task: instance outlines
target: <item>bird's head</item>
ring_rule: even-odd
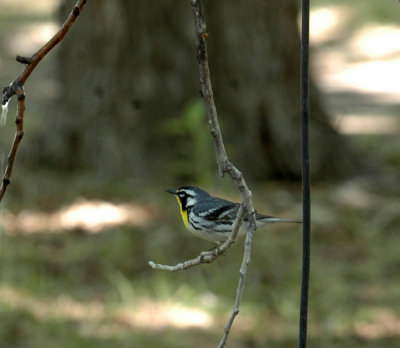
[[[197,203],[199,198],[202,197],[209,197],[209,194],[206,192],[197,187],[191,186],[184,186],[176,190],[172,189],[165,190],[175,196],[179,204],[182,211],[186,211],[191,208]]]

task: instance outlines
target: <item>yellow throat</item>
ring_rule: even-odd
[[[184,210],[183,211],[181,202],[178,196],[175,196],[177,200],[179,205],[182,218],[183,221],[186,228],[188,228],[189,225],[188,218],[187,210]]]

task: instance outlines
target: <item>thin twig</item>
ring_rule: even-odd
[[[15,90],[17,97],[17,109],[15,122],[16,124],[16,131],[10,152],[8,156],[8,161],[7,165],[0,188],[0,203],[4,195],[8,185],[9,185],[15,159],[18,148],[24,135],[23,126],[23,120],[25,109],[25,97],[24,90],[22,85],[18,85]]]
[[[224,347],[227,341],[233,322],[235,318],[239,313],[240,309],[240,305],[241,299],[244,289],[245,280],[247,272],[247,267],[250,261],[251,249],[252,239],[255,229],[250,227],[246,235],[245,246],[245,250],[244,255],[239,273],[239,282],[238,287],[236,292],[236,296],[234,306],[231,314],[224,329],[224,334],[221,340],[218,345],[218,348]]]
[[[63,39],[79,15],[88,0],[78,0],[67,19],[56,34],[43,46],[35,53],[30,58],[17,56],[16,60],[21,63],[26,65],[21,74],[8,86],[3,89],[3,94],[2,105],[6,105],[13,96],[17,94],[18,103],[16,117],[15,121],[16,125],[16,132],[8,158],[7,166],[3,178],[0,189],[0,203],[2,200],[7,188],[11,181],[11,176],[16,155],[24,133],[23,128],[23,121],[25,109],[25,95],[23,86],[40,61]]]

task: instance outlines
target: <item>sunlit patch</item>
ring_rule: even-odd
[[[12,15],[16,15],[20,16],[26,14],[31,15],[35,15],[48,16],[54,13],[56,9],[60,6],[61,0],[42,0],[38,1],[14,0],[1,0],[1,10],[3,14]]]
[[[205,311],[199,308],[193,307],[186,307],[176,303],[151,302],[147,301],[134,309],[126,309],[118,312],[119,321],[125,322],[131,326],[158,329],[170,326],[181,328],[197,327],[206,328],[213,325],[213,318]]]
[[[147,300],[139,301],[133,305],[119,305],[110,307],[106,307],[104,303],[95,300],[83,302],[77,301],[68,296],[63,294],[53,298],[40,299],[35,297],[28,293],[15,288],[2,286],[0,289],[0,302],[12,308],[25,310],[30,312],[39,320],[47,320],[54,318],[77,321],[83,327],[91,326],[94,334],[101,336],[108,336],[117,334],[137,327],[149,329],[161,329],[167,327],[186,328],[193,327],[206,328],[211,327],[214,323],[213,318],[205,311],[200,308],[192,307],[186,307],[178,303],[151,301]]]
[[[354,15],[350,7],[338,6],[334,5],[317,9],[311,12],[310,31],[310,42],[320,49],[314,51],[312,64],[319,87],[327,93],[343,92],[365,94],[376,97],[381,103],[397,103],[400,97],[400,90],[398,84],[400,77],[400,30],[400,26],[371,24],[352,31],[349,22]],[[377,125],[377,129],[381,127],[388,133],[387,120]],[[335,41],[335,45],[321,45],[331,41]]]
[[[395,336],[400,336],[400,317],[393,311],[389,309],[381,309],[375,312],[372,320],[368,321],[362,321],[355,324],[355,330],[357,334],[361,337],[368,339],[377,339],[382,337]]]
[[[400,134],[400,120],[395,116],[391,116],[377,115],[373,116],[357,115],[346,115],[337,117],[334,125],[337,130],[342,133],[347,134]]]
[[[28,293],[15,288],[2,286],[0,289],[0,301],[10,307],[30,311],[33,315],[39,319],[46,319],[50,317],[57,318],[65,318],[71,320],[79,320],[98,321],[103,319],[106,313],[103,303],[94,301],[82,303],[74,300],[68,296],[64,295],[51,299],[42,300],[34,297]]]
[[[328,40],[332,40],[337,36],[341,34],[341,31],[347,23],[352,17],[352,12],[350,8],[346,6],[340,5],[334,5],[332,6],[322,7],[315,9],[310,12],[310,44],[320,44]]]
[[[52,36],[56,33],[59,27],[55,22],[43,22],[45,23],[32,24],[28,24],[21,26],[21,28],[8,39],[7,45],[10,52],[14,55],[30,56],[48,41],[50,40]]]
[[[361,93],[384,93],[393,95],[393,100],[399,100],[400,96],[400,91],[398,82],[400,79],[400,59],[395,59],[390,61],[384,60],[383,61],[379,60],[361,63],[348,64],[348,65],[337,70],[335,69],[328,69],[319,73],[319,77],[325,90],[332,92],[333,91],[341,91],[346,90]]]
[[[386,26],[368,25],[358,30],[352,37],[349,42],[349,44],[356,52],[360,58],[367,59],[379,59],[390,58],[395,55],[400,56],[400,26]]]
[[[194,327],[192,326],[201,327],[207,327],[211,326],[212,322],[211,317],[205,312],[197,308],[193,308],[183,307],[179,305],[175,305],[167,309],[166,315],[169,320],[174,326],[181,327]]]
[[[143,225],[147,224],[155,213],[154,209],[147,208],[140,205],[130,204],[115,204],[110,202],[98,201],[89,201],[81,200],[65,208],[53,213],[47,213],[31,211],[24,211],[16,215],[10,212],[6,211],[0,216],[0,222],[6,233],[17,233],[54,232],[65,230],[69,230],[80,229],[92,233],[98,232],[106,228],[121,225]]]

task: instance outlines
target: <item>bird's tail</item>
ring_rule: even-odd
[[[279,218],[270,216],[260,215],[262,214],[257,214],[256,219],[257,219],[257,223],[263,224],[274,223],[302,223],[302,220],[298,219]]]

